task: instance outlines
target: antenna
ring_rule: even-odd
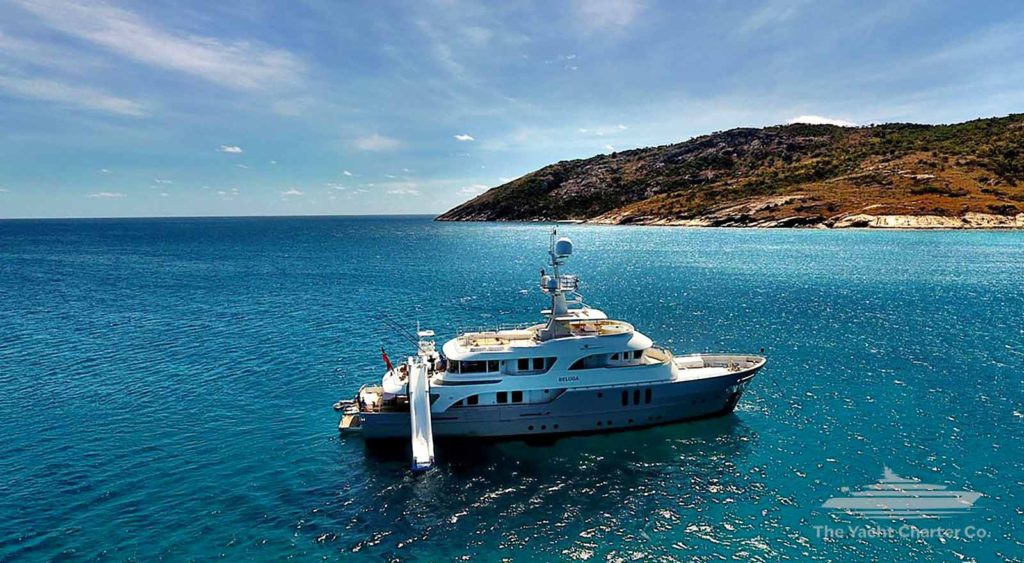
[[[384,313],[380,312],[378,315],[378,319],[390,328],[392,331],[405,340],[411,343],[415,346],[418,346],[418,339],[409,334],[408,330],[403,327]]]

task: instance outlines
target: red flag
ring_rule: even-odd
[[[386,353],[383,347],[381,347],[381,351],[383,360],[385,363],[388,370],[388,371],[392,371],[393,370],[393,366]]]

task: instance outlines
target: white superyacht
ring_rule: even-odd
[[[731,413],[748,383],[765,364],[765,357],[744,354],[675,356],[624,321],[609,319],[603,312],[583,304],[577,276],[560,273],[574,249],[571,241],[552,232],[549,254],[552,273],[541,272],[540,289],[550,297],[550,308],[542,311],[545,322],[514,328],[464,332],[444,344],[440,353],[436,350],[432,331],[420,330],[417,354],[395,368],[386,357],[387,370],[380,385],[364,385],[352,400],[334,405],[342,413],[339,428],[344,433],[360,433],[366,440],[399,439],[412,440],[413,470],[428,469],[433,463],[433,438],[527,438],[633,429]]]

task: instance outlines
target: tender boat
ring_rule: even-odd
[[[546,320],[538,324],[462,332],[436,350],[433,331],[418,330],[417,353],[395,368],[382,351],[387,368],[380,385],[364,385],[352,400],[334,405],[341,413],[340,429],[343,433],[356,432],[368,440],[398,439],[413,440],[413,469],[427,469],[433,464],[433,438],[528,438],[634,429],[731,413],[745,389],[767,360],[763,356],[746,354],[692,354],[678,356],[655,344],[626,321],[610,319],[601,311],[583,303],[577,276],[560,273],[574,249],[570,240],[552,231],[549,254],[552,273],[541,271],[540,288],[550,299],[550,308],[541,311]]]

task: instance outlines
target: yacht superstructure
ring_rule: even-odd
[[[542,311],[545,321],[538,324],[459,333],[436,351],[433,331],[419,331],[418,352],[399,367],[389,365],[380,385],[363,386],[352,400],[339,402],[335,407],[342,412],[340,431],[360,433],[367,439],[413,439],[414,469],[428,468],[433,459],[433,437],[488,438],[526,437],[623,430],[730,413],[749,382],[765,364],[765,357],[739,354],[678,356],[654,343],[627,322],[610,319],[601,311],[584,304],[577,276],[561,273],[574,248],[571,241],[552,231],[549,253],[551,272],[541,271],[540,288],[550,299],[550,307]]]

